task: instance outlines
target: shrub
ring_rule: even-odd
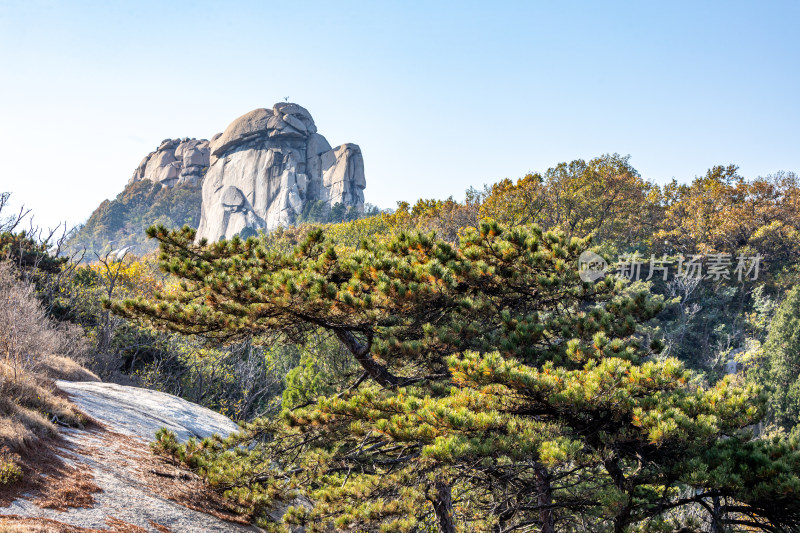
[[[71,403],[55,394],[51,377],[72,377],[93,378],[90,373],[81,373],[79,365],[59,355],[75,353],[75,346],[82,345],[82,337],[73,326],[56,324],[48,318],[34,291],[33,285],[20,280],[11,264],[7,262],[0,262],[0,449],[19,453],[24,456],[35,450],[38,440],[55,435],[55,422],[80,427],[87,419]],[[13,471],[4,458],[1,472],[3,476],[11,476]]]
[[[21,480],[23,476],[21,469],[14,458],[8,454],[0,455],[0,486],[13,484]]]
[[[0,267],[0,355],[15,369],[32,367],[37,356],[46,353],[57,353],[61,345],[62,337],[56,328],[52,326],[36,297],[33,285],[20,281],[14,274],[14,267],[9,262],[1,262]]]

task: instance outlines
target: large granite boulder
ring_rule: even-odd
[[[306,204],[322,201],[329,207],[339,203],[355,209],[363,209],[364,199],[363,190],[366,186],[361,150],[354,144],[345,144],[332,149],[326,139],[319,133],[308,110],[294,103],[278,103],[271,109],[256,109],[236,119],[224,132],[213,137],[209,143],[210,163],[203,184],[201,216],[197,237],[213,241],[241,234],[247,229],[267,231],[294,223]],[[162,169],[173,163],[158,161]],[[170,170],[161,170],[166,175]]]
[[[173,187],[177,184],[188,182],[195,184],[200,183],[206,170],[210,166],[209,141],[205,139],[200,140],[186,138],[184,139],[165,139],[156,150],[147,155],[137,168],[129,181],[129,185],[142,180],[149,180],[163,185],[167,187]]]

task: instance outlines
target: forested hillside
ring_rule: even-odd
[[[200,217],[202,186],[187,183],[168,188],[148,180],[130,183],[115,199],[102,202],[83,226],[77,228],[68,241],[68,248],[74,249],[86,247],[88,259],[94,258],[94,253],[100,254],[119,249],[129,247],[131,252],[141,255],[154,250],[156,246],[146,238],[145,229],[153,224],[162,224],[168,227],[177,228],[187,225],[196,227]]]

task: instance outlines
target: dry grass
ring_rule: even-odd
[[[56,439],[58,425],[81,427],[89,420],[55,388],[53,380],[58,378],[88,380],[97,380],[96,376],[82,369],[79,364],[63,355],[79,356],[86,345],[82,332],[76,326],[55,323],[48,318],[36,296],[33,286],[20,280],[11,264],[0,261],[0,471],[4,482],[0,483],[0,490],[15,484],[24,484],[28,475],[43,471],[32,467],[43,449],[48,449],[47,442]]]
[[[0,524],[0,533],[47,533],[48,529],[44,526],[40,526],[29,524],[12,524],[4,525]]]
[[[0,361],[0,450],[26,455],[35,449],[37,443],[43,438],[54,437],[57,433],[57,423],[65,424],[74,427],[80,427],[86,424],[88,420],[78,409],[67,400],[57,394],[51,381],[28,371],[15,370],[7,362]]]
[[[143,533],[148,533],[147,530],[112,517],[107,518],[106,522],[110,529],[99,529],[78,527],[54,520],[39,518],[26,518],[14,515],[0,516],[0,533]],[[165,533],[172,533],[168,528],[152,523],[154,528]]]
[[[25,494],[25,499],[32,500],[38,506],[61,510],[65,510],[71,507],[90,507],[94,502],[93,494],[101,490],[94,483],[91,474],[69,465],[60,456],[70,457],[71,452],[63,446],[63,441],[52,439],[45,439],[38,443],[36,453],[31,453],[18,459],[23,476],[20,482],[0,487],[0,507],[5,507]]]
[[[147,529],[136,526],[123,521],[113,517],[109,517],[111,518],[106,519],[106,523],[113,528],[113,531],[121,533],[150,533]]]
[[[95,502],[93,494],[102,491],[95,483],[92,475],[86,471],[64,465],[60,474],[57,478],[51,480],[46,489],[40,497],[33,501],[39,507],[65,511],[71,508],[92,508]]]
[[[108,530],[101,532],[102,530],[81,528],[53,520],[25,518],[16,516],[0,516],[0,533],[109,533]]]
[[[78,362],[68,357],[56,355],[49,355],[44,357],[35,364],[34,371],[38,374],[53,379],[73,381],[101,381],[97,375],[81,366]]]
[[[52,507],[65,507],[65,503],[74,500],[77,505],[92,503],[85,497],[78,498],[78,494],[87,494],[91,499],[91,480],[81,476],[55,456],[60,441],[56,423],[77,427],[91,425],[91,421],[64,397],[55,390],[51,380],[36,375],[27,371],[14,371],[7,363],[0,361],[0,469],[21,472],[7,483],[0,483],[0,506],[8,504],[21,494],[32,491],[44,491],[50,499],[43,501],[44,505]],[[72,493],[73,488],[79,489],[78,493]]]
[[[53,522],[49,523],[37,523],[33,520],[6,519],[5,517],[0,517],[0,533],[71,533],[79,531],[75,529],[70,530],[67,525],[62,525]]]
[[[100,424],[95,423],[87,430],[93,437],[80,446],[60,447],[58,441],[50,440],[45,442],[36,462],[28,465],[35,471],[48,473],[46,478],[30,476],[21,484],[13,487],[13,493],[4,494],[0,488],[0,508],[23,493],[30,494],[26,497],[39,507],[46,507],[64,511],[71,507],[91,507],[94,502],[93,494],[99,490],[90,474],[84,470],[66,465],[58,456],[73,458],[88,458],[104,464],[117,464],[155,494],[191,509],[241,525],[249,525],[248,520],[233,511],[231,503],[214,492],[194,474],[181,469],[162,458],[152,455],[147,444],[137,439],[111,431]],[[141,533],[149,530],[113,517],[106,518],[107,529],[102,530],[78,528],[60,522],[11,516],[0,516],[0,533],[4,532],[4,526],[9,532],[34,531],[65,533],[94,533],[99,531],[123,533]],[[150,521],[151,528],[163,533],[177,533],[163,525]]]
[[[151,520],[149,522],[151,526],[155,529],[160,533],[174,533],[170,529]]]

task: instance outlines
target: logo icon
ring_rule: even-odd
[[[607,261],[599,255],[586,249],[579,257],[578,265],[579,267],[579,276],[583,282],[593,282],[605,276],[608,265]]]

